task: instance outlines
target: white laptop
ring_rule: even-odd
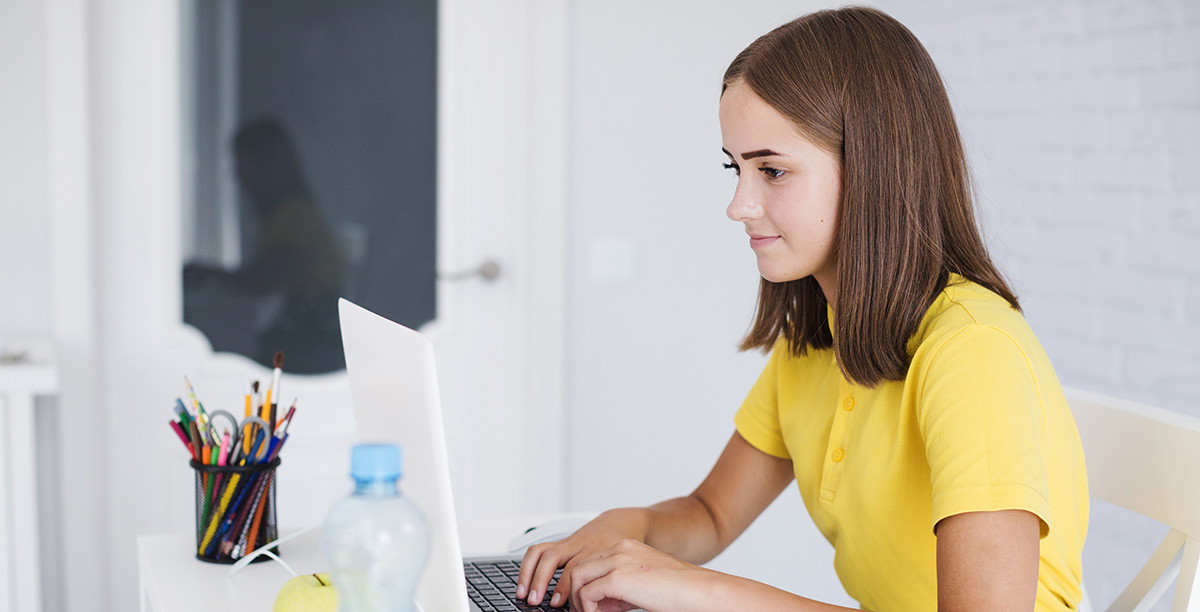
[[[504,598],[507,579],[519,564],[519,559],[469,559],[470,567],[464,572],[453,500],[441,408],[432,343],[421,334],[342,299],[338,302],[342,337],[359,438],[366,440],[398,442],[402,447],[404,471],[400,489],[415,501],[427,517],[432,541],[431,555],[416,596],[419,604],[425,612],[551,610],[546,596],[542,606],[529,606]],[[483,603],[482,596],[504,599],[500,602]]]

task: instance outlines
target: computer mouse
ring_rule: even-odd
[[[509,554],[523,553],[526,548],[535,544],[563,539],[573,533],[589,521],[585,518],[574,517],[554,520],[528,529],[509,543]]]

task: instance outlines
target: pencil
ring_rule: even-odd
[[[245,544],[246,548],[250,550],[257,548],[257,539],[259,527],[264,508],[267,504],[261,503],[263,498],[270,493],[266,489],[269,485],[273,475],[273,471],[269,471],[266,478],[263,491],[258,498],[258,505],[254,513],[254,517],[250,523],[251,524]]]
[[[252,549],[257,547],[257,533],[263,510],[265,503],[260,503],[259,507],[256,511],[248,537],[246,546]],[[278,440],[278,444],[275,444],[272,452],[267,459],[268,463],[274,460],[278,455],[288,436],[286,434],[283,438]],[[274,474],[274,470],[269,470],[267,478],[267,486],[270,487],[270,482]],[[269,495],[269,492],[265,491],[262,495]]]
[[[218,519],[218,528],[214,537],[205,550],[201,551],[207,556],[213,556],[218,555],[222,547],[222,543],[245,503],[248,493],[254,490],[254,475],[246,477],[234,493],[233,501]]]
[[[192,443],[193,458],[199,462],[201,458],[201,446],[198,427],[195,421],[189,421],[188,426]]]
[[[203,555],[208,548],[220,523],[219,519],[225,512],[241,478],[241,474],[235,473],[231,478],[229,483],[226,487],[216,511],[211,516],[207,522],[208,526],[198,551]]]
[[[266,477],[259,478],[260,474],[254,474],[251,486],[252,495],[238,512],[238,517],[234,518],[233,527],[226,535],[226,539],[221,542],[221,552],[235,559],[241,557],[242,540],[250,528],[250,521],[258,504],[259,497],[262,492],[262,482]]]
[[[251,414],[253,398],[252,393],[253,385],[248,382],[244,402],[244,416],[248,418]],[[248,441],[243,438],[241,445],[244,453],[248,448]]]
[[[194,389],[187,376],[184,376],[188,390],[189,396],[195,406],[197,413],[197,419],[200,423],[201,426],[207,426],[207,414],[202,405],[195,396]]]

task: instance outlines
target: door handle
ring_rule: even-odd
[[[494,260],[489,259],[476,268],[454,272],[438,272],[437,279],[443,281],[463,281],[478,277],[487,282],[493,282],[501,275],[501,269],[498,263]]]

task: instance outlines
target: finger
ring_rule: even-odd
[[[551,576],[558,566],[558,557],[550,554],[557,543],[541,543],[527,548],[518,574],[516,594],[517,599],[525,598],[538,581],[538,569],[542,566],[548,564],[554,568],[548,571]],[[540,591],[544,592],[546,584],[540,585]]]
[[[544,544],[538,544],[527,548],[522,561],[518,575],[516,591],[515,594],[518,599],[525,598],[528,592],[531,580],[532,580],[542,555],[549,547]]]
[[[582,612],[598,612],[601,608],[601,604],[605,603],[604,608],[612,610],[632,610],[638,606],[626,602],[617,591],[618,587],[615,583],[614,574],[610,573],[588,583],[578,591],[578,598]]]
[[[620,564],[613,556],[603,556],[607,551],[592,556],[576,565],[571,574],[571,583],[570,600],[572,609],[581,609],[587,605],[580,596],[580,591],[592,582],[608,575]]]
[[[553,608],[565,604],[570,596],[571,590],[571,578],[574,568],[577,564],[577,560],[573,559],[563,567],[562,573],[555,588],[550,604]]]
[[[541,603],[545,597],[550,582],[553,578],[555,572],[567,562],[579,554],[580,547],[564,548],[561,542],[540,545],[544,547],[539,552],[538,562],[532,569],[533,573],[529,581],[527,591],[516,597],[523,598],[530,604],[537,605]]]
[[[526,600],[530,605],[540,605],[544,598],[554,574],[561,565],[563,559],[569,559],[569,556],[564,556],[558,550],[551,550],[542,554],[538,564],[531,579],[530,585]]]

